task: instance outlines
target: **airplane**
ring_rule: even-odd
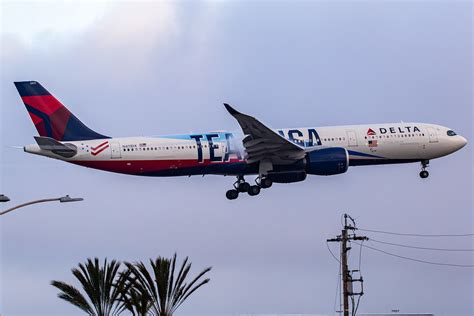
[[[132,175],[162,177],[202,175],[216,175],[233,176],[237,178],[232,188],[225,193],[227,198],[234,201],[242,192],[254,197],[274,183],[291,183],[305,180],[308,174],[324,176],[343,174],[352,166],[361,166],[420,162],[421,166],[420,177],[424,179],[429,176],[427,169],[429,161],[458,151],[467,144],[467,140],[449,128],[434,124],[418,123],[398,123],[318,127],[271,129],[252,116],[241,113],[228,104],[224,103],[225,108],[237,121],[243,132],[243,136],[224,131],[152,137],[128,137],[120,138],[105,136],[87,127],[59,101],[36,81],[23,81],[14,83],[39,134],[35,137],[36,144],[23,146],[25,152],[56,159],[82,166],[112,172]],[[251,184],[243,177],[256,174],[255,184]]]

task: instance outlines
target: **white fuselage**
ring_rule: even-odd
[[[173,175],[258,173],[254,168],[235,167],[245,163],[245,151],[239,138],[228,132],[211,132],[195,134],[152,137],[133,137],[64,142],[64,144],[71,144],[77,147],[77,154],[70,158],[64,158],[50,151],[41,149],[38,145],[25,146],[25,152],[42,155],[89,167],[115,172],[140,175],[167,176]],[[465,138],[442,126],[422,123],[391,123],[389,124],[377,124],[308,128],[289,128],[274,130],[282,136],[294,142],[309,151],[329,147],[341,147],[347,149],[351,165],[364,165],[421,161],[426,161],[450,154],[464,147],[467,142]]]

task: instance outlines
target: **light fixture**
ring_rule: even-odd
[[[83,201],[83,198],[72,198],[68,195],[64,196],[58,199],[62,203],[68,202],[72,202]]]

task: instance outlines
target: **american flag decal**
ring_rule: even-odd
[[[378,141],[376,140],[369,140],[368,143],[368,147],[377,147],[378,145]]]

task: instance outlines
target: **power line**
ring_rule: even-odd
[[[358,230],[368,232],[378,233],[394,235],[401,236],[425,237],[467,237],[474,236],[474,234],[473,233],[461,234],[422,234],[404,233],[392,232],[377,230],[364,229],[358,228]]]
[[[363,245],[359,243],[355,242],[357,244],[362,246],[384,254],[403,259],[417,262],[422,263],[441,266],[447,266],[465,268],[474,268],[474,265],[467,265],[457,264],[445,263],[433,262],[414,258],[408,257],[403,256],[391,253],[377,248],[366,245]]]
[[[359,251],[359,273],[361,270],[361,265],[362,249],[362,244],[364,243],[364,239],[363,241],[362,239]]]
[[[331,254],[336,261],[340,264],[340,260],[335,256],[329,246],[329,244],[330,243],[326,242],[327,246],[328,249]]]
[[[394,243],[376,240],[372,238],[369,240],[377,243],[395,246],[407,248],[425,250],[441,251],[456,252],[473,252],[474,250],[474,249],[462,249],[442,248],[438,248],[424,247],[407,245]]]
[[[339,288],[340,288],[340,283],[341,283],[340,279],[341,275],[341,266],[339,265],[338,277],[337,280],[336,291],[334,303],[334,311],[335,313],[339,311],[341,308],[341,292]],[[336,309],[337,302],[337,298],[339,297],[339,309]]]

